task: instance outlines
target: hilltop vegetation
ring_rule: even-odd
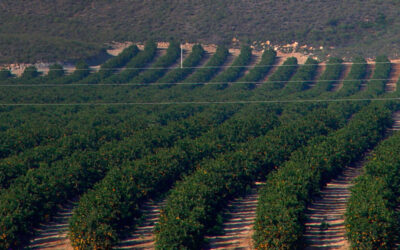
[[[152,38],[157,40],[180,39],[184,41],[210,43],[230,43],[234,36],[244,43],[269,40],[276,44],[290,43],[295,41],[312,46],[336,46],[335,50],[326,53],[337,54],[341,56],[359,54],[366,56],[375,56],[377,52],[397,56],[400,48],[398,44],[400,37],[400,18],[397,14],[400,2],[393,0],[341,1],[337,0],[327,1],[320,0],[310,1],[274,1],[270,0],[260,1],[251,0],[225,1],[180,1],[174,0],[156,1],[122,0],[118,1],[106,0],[101,1],[85,0],[77,1],[65,0],[18,1],[4,0],[0,4],[0,62],[26,62],[63,60],[94,56],[110,41],[144,41]]]

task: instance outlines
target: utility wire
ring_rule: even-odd
[[[349,102],[372,101],[400,101],[400,98],[353,98],[355,99],[348,98],[343,99],[304,99],[282,100],[258,100],[250,101],[252,100],[242,101],[202,101],[162,102],[126,102],[104,103],[0,103],[0,106],[129,106],[158,105],[194,105],[217,104],[252,104],[291,103],[312,103],[335,102]]]

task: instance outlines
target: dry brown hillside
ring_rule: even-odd
[[[166,0],[162,1],[152,0],[103,0],[99,1],[89,0],[40,0],[36,1],[16,0],[2,0],[0,7],[0,62],[25,62],[41,60],[49,61],[87,57],[95,54],[109,41],[143,41],[151,38],[162,42],[171,38],[193,42],[212,43],[230,43],[234,36],[244,43],[252,41],[271,41],[275,44],[283,44],[295,41],[314,46],[335,47],[334,53],[344,55],[361,53],[365,56],[375,55],[385,53],[395,56],[399,52],[400,28],[400,16],[396,15],[400,7],[400,2],[393,0],[382,1],[374,0],[361,1],[317,0],[310,1],[278,0],[262,0],[215,1],[209,0],[196,1],[184,0]]]

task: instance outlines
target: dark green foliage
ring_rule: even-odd
[[[152,60],[153,60],[156,55],[157,51],[157,45],[152,41],[151,41],[146,42],[146,43],[144,51],[139,52],[138,55],[125,65],[127,69],[124,70],[120,73],[103,80],[103,82],[108,83],[126,83],[139,74],[148,63]]]
[[[399,197],[400,195],[400,158],[398,157],[400,153],[400,134],[396,133],[377,147],[368,157],[369,161],[366,165],[363,175],[356,179],[356,183],[352,189],[352,194],[349,201],[346,214],[346,222],[347,234],[353,249],[393,249],[399,244],[400,226],[400,217],[397,208],[400,203]]]
[[[53,64],[55,65],[51,65],[49,69],[49,73],[48,73],[47,77],[49,80],[53,80],[60,77],[64,76],[65,73],[63,68],[62,66],[58,64]]]
[[[172,41],[174,42],[170,42],[170,44],[165,55],[157,59],[155,63],[151,65],[151,68],[140,74],[136,77],[134,78],[129,82],[134,83],[146,84],[154,82],[161,77],[166,73],[168,69],[166,68],[168,67],[177,61],[180,56],[180,52],[181,52],[179,43]]]
[[[0,189],[8,187],[14,178],[24,174],[31,168],[36,168],[44,164],[49,165],[53,163],[69,156],[78,150],[98,150],[104,143],[108,143],[112,140],[123,141],[125,146],[123,151],[130,149],[131,157],[137,155],[133,153],[132,144],[136,144],[138,149],[140,149],[139,144],[145,144],[146,140],[141,139],[140,133],[137,133],[138,141],[133,142],[131,137],[135,130],[143,129],[149,126],[150,117],[154,120],[154,124],[165,125],[169,122],[190,116],[200,108],[187,107],[183,107],[179,109],[169,109],[150,115],[145,115],[141,112],[130,111],[123,109],[117,109],[117,111],[111,114],[101,114],[100,112],[105,109],[98,108],[92,112],[88,111],[78,113],[74,112],[67,113],[59,117],[59,114],[53,118],[46,117],[42,120],[36,120],[27,122],[27,124],[20,124],[15,127],[10,127],[5,131],[0,134],[1,142],[1,157],[7,157],[0,160]],[[152,133],[158,129],[148,131],[141,135],[145,138],[153,138]],[[119,158],[116,151],[115,156],[110,158]],[[83,124],[75,125],[81,121],[85,121]],[[49,124],[46,126],[42,125],[43,121]],[[157,145],[155,141],[153,146]]]
[[[199,64],[205,53],[205,52],[201,45],[196,45],[194,46],[193,47],[192,52],[187,59],[184,60],[182,64],[183,68],[178,68],[171,71],[157,81],[157,83],[165,84],[166,83],[171,83],[171,84],[179,82],[183,80],[190,74],[194,71],[195,71],[195,67]]]
[[[0,72],[0,81],[2,81],[8,79],[8,78],[12,77],[11,71],[7,69],[1,69]]]
[[[316,140],[292,155],[291,160],[282,165],[279,170],[267,176],[266,184],[260,193],[259,204],[255,227],[256,232],[254,236],[256,247],[260,249],[296,249],[302,247],[305,216],[306,209],[312,198],[326,182],[338,175],[344,167],[360,158],[363,152],[374,146],[383,136],[390,123],[390,111],[384,107],[371,105],[365,108],[353,117],[348,126],[323,138]]]
[[[348,128],[344,129],[321,141],[318,141],[293,156],[293,160],[288,162],[275,174],[268,177],[271,185],[267,184],[261,194],[262,202],[258,210],[255,239],[257,247],[261,249],[270,248],[286,249],[301,248],[303,240],[302,236],[305,210],[307,205],[318,191],[322,185],[338,174],[345,165],[360,158],[362,153],[376,144],[382,137],[385,130],[390,124],[390,113],[386,108],[373,106],[368,107],[360,114],[354,116]],[[329,89],[331,84],[329,80],[336,79],[340,73],[341,64],[331,64],[320,79],[328,79],[326,83],[321,81],[319,89],[324,92]],[[354,87],[344,87],[335,95],[339,98],[358,91],[358,85]],[[365,67],[361,64],[352,70],[355,77],[361,77],[365,72]],[[355,98],[370,98],[377,95],[372,91],[356,93]],[[375,71],[374,75],[381,75],[380,69],[387,74],[387,64],[382,64],[386,66]],[[331,105],[334,110],[342,109],[340,103]],[[343,106],[350,107],[349,102]]]
[[[227,87],[229,82],[231,82],[237,80],[246,69],[247,64],[250,62],[252,55],[251,48],[247,46],[243,46],[240,55],[237,57],[229,68],[218,75],[210,82],[220,84],[222,85],[217,85],[219,89],[223,89]]]
[[[296,104],[298,112],[307,116],[303,117],[291,112],[292,106],[287,107],[287,113],[282,114],[281,120],[283,124],[279,127],[265,136],[250,142],[237,151],[223,155],[214,160],[205,161],[197,171],[176,185],[169,197],[166,209],[161,217],[161,222],[157,231],[157,244],[160,249],[176,249],[183,248],[194,249],[202,247],[204,234],[209,233],[214,226],[218,215],[225,206],[228,200],[242,192],[246,186],[252,183],[260,173],[267,173],[289,156],[290,152],[307,141],[312,135],[312,130],[320,125],[325,128],[337,129],[345,124],[344,120],[357,111],[360,107],[346,104],[340,105],[332,104],[327,111],[320,109],[321,114],[312,108],[308,109],[303,105],[300,110]],[[296,142],[292,141],[298,134],[311,132],[308,136],[303,136]],[[324,131],[315,132],[316,134],[328,132]],[[278,69],[274,74],[281,74]],[[327,122],[323,125],[318,122]],[[287,72],[285,69],[280,72]],[[309,112],[313,114],[306,115]]]
[[[240,144],[260,135],[277,125],[277,118],[272,114],[278,110],[260,107],[251,107],[240,112],[232,118],[198,138],[184,137],[172,148],[159,151],[155,154],[134,162],[127,162],[121,167],[117,167],[110,171],[103,181],[99,182],[92,191],[82,197],[71,221],[72,242],[81,248],[92,247],[109,248],[120,236],[126,226],[135,227],[139,214],[139,208],[143,201],[169,189],[173,183],[184,175],[193,172],[203,159],[212,158],[219,154],[237,148]],[[83,237],[84,243],[79,242]],[[207,116],[214,116],[213,112]]]
[[[286,83],[292,76],[296,71],[298,66],[297,62],[297,58],[291,57],[286,60],[277,70],[261,87],[262,89],[266,91],[270,91],[274,90],[281,89],[285,86]]]
[[[228,49],[222,46],[219,46],[216,52],[210,60],[205,64],[203,68],[198,69],[195,73],[186,79],[185,82],[190,83],[196,83],[203,84],[207,82],[213,78],[220,70],[219,66],[221,66],[226,60],[229,54],[229,53]]]
[[[353,64],[351,69],[348,75],[344,81],[342,90],[340,91],[348,93],[350,95],[355,94],[360,88],[364,78],[365,78],[367,71],[367,63],[364,58],[359,57],[355,57],[357,58],[353,59]]]
[[[121,67],[122,67],[138,54],[139,50],[137,46],[133,45],[123,50],[125,51],[122,52],[122,53],[115,57],[113,57],[105,62],[105,63],[101,65],[100,69],[98,72],[94,73],[78,82],[79,85],[81,83],[86,84],[95,84],[100,82],[110,76],[115,72]]]
[[[341,65],[329,68],[325,74],[330,83],[307,91],[305,87],[316,70],[310,63],[298,69],[296,77],[303,83],[293,89],[286,83],[297,70],[297,62],[292,57],[284,64],[293,66],[280,68],[269,78],[277,80],[265,83],[258,88],[237,88],[236,80],[258,81],[264,78],[277,56],[273,51],[266,51],[259,65],[243,77],[251,55],[250,48],[245,46],[233,66],[223,71],[220,66],[226,61],[228,50],[221,46],[203,69],[190,68],[199,63],[205,51],[198,45],[185,61],[183,69],[165,69],[178,61],[180,50],[177,43],[172,43],[166,55],[155,60],[157,49],[153,42],[148,42],[144,51],[139,51],[134,46],[120,57],[113,58],[102,66],[100,72],[91,75],[87,64],[79,63],[76,71],[69,75],[58,74],[59,66],[53,66],[49,75],[36,77],[24,81],[16,77],[3,82],[28,83],[11,88],[0,85],[0,99],[5,103],[26,103],[57,104],[53,106],[0,106],[0,244],[0,248],[21,248],[38,225],[47,221],[66,200],[83,194],[71,224],[71,234],[75,245],[83,247],[111,247],[127,230],[135,227],[140,216],[139,207],[150,198],[158,198],[175,185],[171,197],[195,197],[193,204],[189,199],[171,199],[170,208],[181,205],[178,220],[173,212],[165,213],[171,220],[172,230],[159,232],[166,237],[160,244],[178,246],[182,239],[183,245],[200,247],[205,233],[209,232],[221,218],[220,214],[229,200],[238,195],[261,174],[265,175],[290,156],[293,150],[313,141],[312,137],[332,131],[344,126],[348,118],[365,103],[315,104],[234,104],[202,105],[200,101],[279,100],[335,96],[332,92],[323,95],[340,72]],[[162,89],[156,84],[145,84],[140,87],[128,83],[138,81],[150,83],[166,81],[208,83],[212,81],[232,82],[233,86],[218,90],[211,84],[196,88],[178,84]],[[110,69],[111,65],[123,65],[127,69],[117,73]],[[373,143],[373,138],[380,130],[376,129],[365,137]],[[172,105],[137,105],[137,103],[159,102]],[[354,93],[353,89],[339,92],[341,96]],[[175,104],[183,100],[197,102],[196,104]],[[194,206],[194,210],[186,209],[185,205]],[[102,84],[78,85],[87,82]],[[123,85],[101,83],[127,83]],[[348,144],[358,150],[356,144]]]
[[[273,50],[266,50],[263,54],[261,60],[255,67],[251,68],[249,72],[238,81],[244,83],[244,87],[241,89],[253,89],[258,81],[262,80],[262,79],[271,69],[272,68],[276,58],[276,52]]]
[[[21,76],[21,80],[23,81],[28,80],[32,80],[32,79],[37,77],[41,74],[36,70],[38,69],[34,66],[30,66],[26,67],[22,75]]]
[[[311,58],[308,58],[304,65],[299,68],[299,69],[286,85],[286,87],[284,91],[292,92],[296,92],[305,90],[309,88],[309,86],[315,75],[318,67],[318,61],[315,60]]]
[[[215,225],[216,217],[226,205],[228,200],[242,192],[262,173],[269,172],[289,157],[292,151],[303,145],[312,137],[326,133],[336,127],[328,127],[343,118],[333,113],[325,113],[324,108],[318,109],[303,117],[282,122],[281,126],[254,140],[241,146],[238,150],[218,157],[214,160],[210,160],[203,162],[196,172],[177,184],[168,197],[167,204],[161,215],[160,222],[156,230],[157,249],[201,249],[204,242],[203,237]]]
[[[237,107],[216,107],[213,115],[209,112],[205,112],[184,122],[180,121],[173,122],[164,127],[154,126],[137,132],[121,141],[122,136],[117,133],[105,134],[98,139],[94,138],[86,138],[81,136],[73,137],[82,148],[76,148],[71,155],[48,165],[40,164],[37,168],[26,171],[25,166],[21,166],[26,175],[20,175],[6,191],[0,193],[0,205],[1,209],[0,228],[4,228],[7,239],[0,239],[0,247],[7,248],[20,245],[32,232],[32,228],[48,216],[53,213],[60,201],[67,199],[92,187],[94,183],[100,180],[111,167],[116,166],[125,160],[132,160],[156,152],[157,148],[168,147],[172,146],[174,142],[186,136],[196,137],[210,128],[220,123],[229,117]],[[79,141],[86,139],[93,144],[100,140],[100,144],[90,147]],[[15,211],[15,205],[25,209]],[[116,127],[116,132],[122,130]]]
[[[385,91],[385,85],[388,80],[387,79],[389,78],[391,69],[391,64],[389,60],[386,56],[378,56],[376,59],[376,66],[373,77],[372,78],[369,82],[367,87],[367,91],[376,95],[380,95],[384,93]]]
[[[68,75],[64,77],[61,79],[57,79],[57,83],[64,84],[75,83],[86,77],[90,74],[90,69],[88,64],[83,61],[79,61],[75,66],[75,71],[70,75]]]
[[[337,83],[344,68],[342,64],[343,62],[344,61],[338,58],[332,58],[328,60],[325,72],[322,74],[316,87],[319,88],[324,91],[330,91],[333,87],[333,83]]]

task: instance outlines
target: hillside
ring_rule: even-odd
[[[400,2],[393,0],[341,1],[335,0],[293,1],[295,0],[280,1],[264,0],[210,1],[167,0],[161,1],[151,0],[143,1],[135,0],[103,1],[83,0],[78,1],[64,0],[18,1],[2,0],[0,6],[0,63],[65,60],[93,56],[99,53],[106,43],[113,41],[142,41],[152,39],[163,41],[171,38],[193,42],[212,43],[230,43],[234,36],[244,43],[269,40],[274,44],[284,44],[296,41],[310,46],[327,48],[333,46],[334,50],[321,52],[343,56],[361,54],[368,57],[383,53],[396,57],[400,51],[400,18],[397,14],[400,9]]]

